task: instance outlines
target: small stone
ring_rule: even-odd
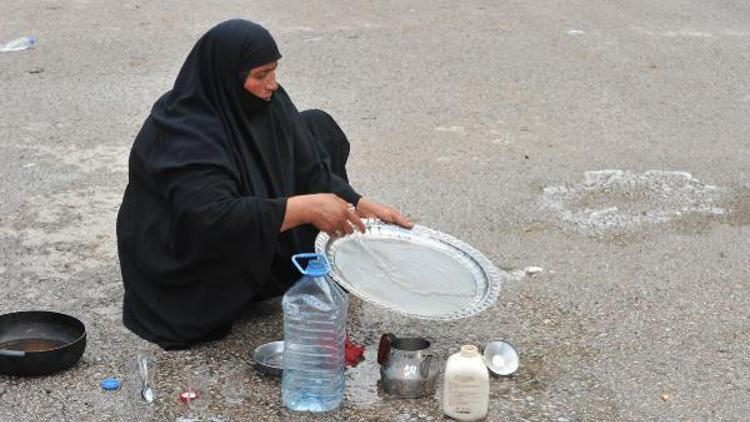
[[[671,394],[665,392],[660,395],[661,400],[665,402],[671,399]]]
[[[36,74],[43,73],[44,71],[44,69],[40,67],[36,67],[29,70],[30,75],[31,74]]]
[[[544,271],[543,268],[536,266],[529,266],[524,269],[524,272],[528,275],[533,275],[538,274]]]

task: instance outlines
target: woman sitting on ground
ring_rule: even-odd
[[[136,334],[167,349],[184,348],[196,343],[221,338],[230,331],[232,321],[256,301],[282,294],[299,277],[289,260],[293,254],[312,251],[318,230],[338,236],[365,229],[360,218],[374,217],[410,228],[412,223],[393,209],[362,197],[348,184],[345,166],[350,146],[340,127],[327,113],[317,110],[298,112],[286,92],[276,82],[275,73],[280,54],[269,31],[249,21],[232,20],[217,25],[200,38],[185,61],[173,87],[157,101],[136,138],[129,158],[129,180],[117,220],[118,249],[124,285],[123,323]]]

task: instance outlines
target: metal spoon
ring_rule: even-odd
[[[154,390],[149,383],[149,378],[147,362],[147,358],[141,357],[139,360],[139,366],[141,379],[143,383],[141,391],[141,396],[145,399],[147,403],[152,403],[155,398]]]

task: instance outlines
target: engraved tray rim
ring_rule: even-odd
[[[479,251],[462,241],[452,236],[424,226],[416,225],[410,230],[372,218],[363,219],[366,229],[364,234],[356,231],[352,234],[341,238],[333,238],[326,233],[321,231],[316,237],[315,246],[316,253],[324,255],[329,261],[331,268],[329,275],[333,280],[348,292],[366,302],[374,304],[383,309],[413,318],[426,320],[447,321],[461,319],[476,315],[485,310],[495,303],[501,290],[501,280],[499,270]],[[405,239],[410,239],[416,243],[429,244],[450,255],[471,271],[478,291],[470,305],[460,310],[442,314],[431,314],[411,313],[401,308],[384,303],[371,295],[362,292],[354,285],[345,279],[339,271],[335,263],[335,245],[338,241],[362,236],[372,236]],[[481,282],[476,279],[484,279],[484,287]]]

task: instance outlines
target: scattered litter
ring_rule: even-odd
[[[36,44],[36,38],[33,36],[25,36],[20,38],[0,44],[0,52],[11,52],[24,50],[29,48]]]
[[[39,67],[35,67],[35,68],[30,69],[28,73],[33,74],[39,74],[44,72],[44,68]]]
[[[116,390],[120,388],[120,382],[115,378],[107,378],[103,380],[100,384],[103,389],[107,391],[112,391]]]
[[[345,360],[346,366],[351,367],[356,367],[364,358],[365,346],[356,344],[351,341],[347,333],[345,340]]]
[[[22,168],[29,168],[33,167],[37,165],[36,163],[27,163],[22,166]]]
[[[198,396],[198,392],[192,389],[188,389],[188,390],[180,392],[178,397],[180,401],[184,402],[188,402],[197,398]]]
[[[573,35],[585,34],[585,31],[576,29],[572,29],[568,31],[568,34]]]
[[[524,272],[528,275],[533,275],[541,273],[544,271],[543,268],[536,266],[529,266],[524,269]]]
[[[307,43],[320,41],[323,38],[321,37],[316,37],[312,38],[309,38],[304,40],[303,42]]]
[[[660,395],[661,400],[665,402],[671,399],[671,394],[665,392]]]

